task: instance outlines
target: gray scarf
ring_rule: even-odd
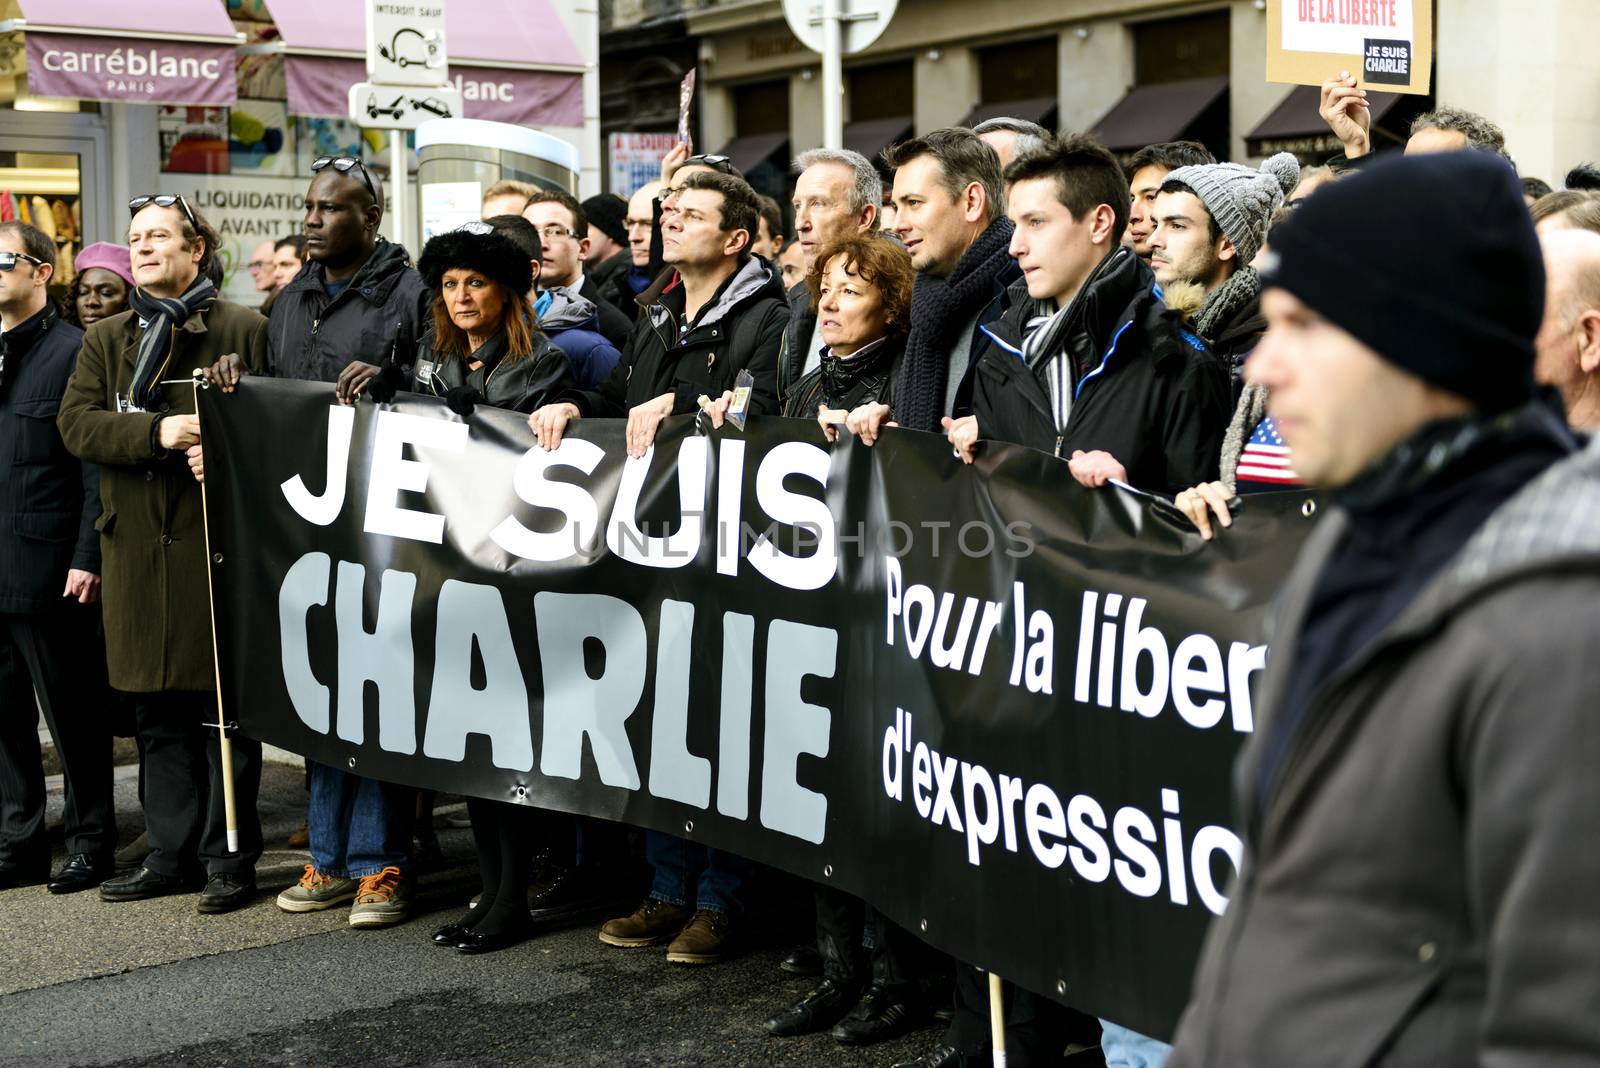
[[[1252,268],[1245,266],[1236,271],[1226,282],[1211,292],[1202,306],[1194,323],[1194,331],[1208,343],[1215,343],[1226,326],[1231,323],[1240,310],[1259,300],[1261,289],[1259,274]]]

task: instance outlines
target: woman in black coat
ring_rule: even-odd
[[[418,392],[440,395],[458,415],[469,415],[477,403],[526,413],[545,403],[566,375],[566,357],[537,331],[527,295],[533,281],[530,259],[509,240],[485,223],[472,223],[429,240],[418,266],[434,296],[432,329],[420,348],[414,372]],[[433,943],[471,954],[490,952],[522,942],[533,933],[527,899],[536,849],[552,835],[553,814],[529,806],[469,797],[467,801],[483,884],[481,898],[460,919],[434,932]]]
[[[420,345],[414,372],[417,391],[444,397],[454,410],[466,415],[478,403],[527,414],[548,401],[569,373],[566,356],[538,331],[528,295],[533,283],[531,261],[513,242],[487,223],[473,222],[429,240],[418,266],[433,295],[431,329]]]
[[[877,233],[851,235],[821,248],[806,279],[824,345],[818,365],[804,375],[784,394],[782,412],[786,417],[816,417],[831,441],[836,439],[836,430],[850,410],[862,404],[878,401],[886,396],[909,329],[910,300],[914,274],[909,254],[896,242]]]

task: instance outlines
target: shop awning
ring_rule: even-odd
[[[1093,131],[1112,152],[1132,152],[1150,144],[1183,139],[1202,116],[1228,90],[1227,76],[1214,76],[1135,87],[1096,124]]]
[[[971,128],[991,118],[1007,117],[1032,121],[1049,130],[1054,130],[1058,111],[1057,97],[1041,97],[1027,99],[979,104],[971,110],[959,125]]]
[[[778,132],[737,137],[730,141],[716,154],[728,157],[733,166],[748,177],[759,166],[778,157],[787,157],[789,138],[788,132]],[[787,164],[787,158],[779,158],[777,164],[781,171]]]
[[[845,148],[859,153],[876,164],[884,148],[910,137],[913,129],[913,118],[908,116],[866,120],[846,124],[843,128],[843,144]]]
[[[35,96],[173,104],[229,105],[236,99],[235,48],[239,39],[223,5],[213,0],[162,0],[158,3],[133,4],[122,0],[20,0],[21,19],[9,27],[24,30],[28,91]]]
[[[1272,154],[1279,151],[1288,151],[1301,155],[1336,151],[1339,143],[1319,114],[1320,90],[1318,86],[1298,86],[1289,92],[1274,110],[1246,135],[1247,150],[1251,156]],[[1373,127],[1377,128],[1402,100],[1402,94],[1369,91],[1367,96]]]
[[[583,122],[582,74],[585,65],[581,54],[548,0],[476,0],[446,5],[446,39],[452,84],[463,93],[465,116],[531,126],[581,126]],[[266,0],[285,47],[289,110],[294,114],[344,116],[349,85],[365,80],[365,8],[362,0]]]

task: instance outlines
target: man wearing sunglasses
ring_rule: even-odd
[[[50,847],[45,828],[46,787],[37,733],[36,694],[65,769],[65,833],[68,862],[49,884],[50,892],[65,893],[92,888],[112,873],[117,834],[111,794],[111,743],[103,642],[99,635],[100,546],[94,523],[100,512],[98,470],[68,454],[54,421],[84,333],[62,319],[46,294],[56,247],[47,235],[25,222],[0,222],[0,469],[8,473],[0,487],[0,521],[9,536],[0,540],[0,889],[40,883],[49,878]]]
[[[254,894],[255,865],[262,848],[256,805],[261,766],[261,744],[236,733],[232,747],[240,851],[229,852],[224,816],[223,781],[217,715],[200,476],[203,469],[194,387],[186,381],[197,371],[262,371],[266,361],[266,322],[256,311],[219,299],[207,272],[215,266],[217,234],[181,195],[157,194],[132,198],[129,237],[134,281],[129,310],[99,321],[87,335],[61,405],[58,425],[68,449],[87,463],[99,464],[106,650],[111,685],[131,696],[145,762],[144,808],[151,851],[138,870],[100,884],[105,901],[134,900],[190,891],[204,885],[197,907],[203,913],[226,912],[246,904]]]
[[[431,296],[404,248],[378,235],[385,208],[381,184],[357,158],[345,156],[316,159],[305,200],[303,221],[305,269],[282,290],[271,311],[269,335],[271,366],[278,377],[337,384],[340,400],[351,401],[383,362],[397,350],[408,364],[430,308]]]
[[[363,391],[392,398],[395,382],[404,382],[431,311],[432,294],[403,247],[378,236],[384,208],[381,186],[358,159],[347,157],[321,157],[313,163],[303,219],[305,268],[280,293],[269,317],[270,358],[277,377],[332,384],[341,403],[353,403]],[[297,884],[280,892],[278,906],[289,912],[319,911],[349,903],[351,927],[383,927],[404,920],[409,905],[411,830],[416,791],[347,773],[344,769],[310,762],[307,824],[312,861]],[[374,379],[384,364],[396,365],[396,372]]]

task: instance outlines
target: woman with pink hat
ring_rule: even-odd
[[[69,314],[85,329],[95,322],[127,310],[129,293],[135,284],[132,276],[130,252],[127,246],[98,241],[85,247],[77,256],[74,263],[76,278],[71,294],[72,299]]]

